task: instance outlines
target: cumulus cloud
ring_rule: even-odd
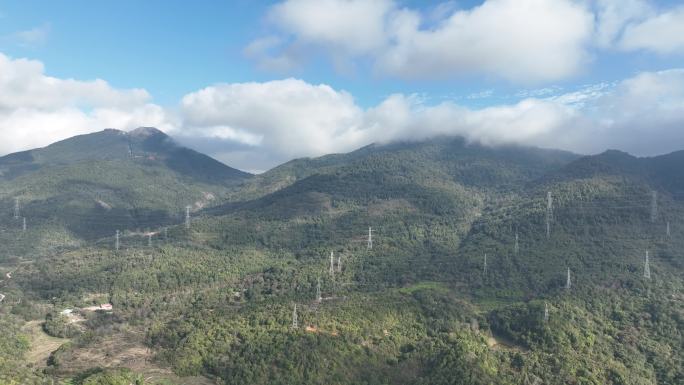
[[[490,75],[516,82],[535,82],[562,79],[576,74],[588,59],[587,44],[592,37],[594,16],[583,3],[570,0],[487,0],[481,5],[468,10],[458,10],[449,2],[426,12],[400,7],[393,0],[287,0],[272,7],[267,19],[276,30],[288,38],[278,41],[281,50],[274,50],[275,39],[257,40],[248,47],[248,55],[262,62],[291,63],[301,60],[302,46],[323,50],[331,56],[336,63],[357,58],[370,58],[378,72],[406,78],[438,78],[471,74]],[[298,55],[291,55],[289,46],[297,46]]]
[[[583,7],[571,1],[561,0],[490,0],[471,10],[457,11],[433,28],[422,28],[420,16],[416,12],[404,11],[396,19],[392,27],[395,40],[378,59],[379,68],[404,77],[415,78],[475,73],[492,74],[514,82],[535,82],[562,79],[576,74],[587,59],[586,45],[591,36],[593,28],[593,15]]]
[[[163,129],[171,129],[168,113],[162,108],[151,103],[149,94],[142,89],[119,90],[112,87],[103,80],[83,81],[56,78],[45,75],[43,63],[37,61],[22,59],[13,59],[0,53],[0,150],[1,154],[43,146],[70,136],[97,131],[107,127],[129,129],[144,125],[158,126]]]
[[[526,99],[514,104],[497,106],[480,109],[470,109],[451,102],[447,102],[432,106],[426,106],[421,102],[402,95],[392,95],[377,107],[367,111],[365,122],[367,136],[376,142],[387,142],[395,140],[420,140],[442,135],[456,135],[465,137],[472,141],[490,145],[497,145],[511,143],[528,143],[556,132],[575,116],[575,112],[571,109],[551,101],[535,99]]]
[[[326,85],[313,85],[297,79],[288,79],[261,83],[218,84],[186,95],[181,101],[181,114],[184,118],[182,135],[208,135],[216,138],[233,140],[246,145],[258,145],[266,151],[273,152],[285,157],[320,155],[331,152],[351,149],[360,143],[358,127],[363,111],[355,104],[351,95],[345,92],[339,92]]]
[[[384,46],[387,39],[384,20],[395,7],[392,1],[388,0],[290,0],[273,6],[268,17],[270,21],[284,30],[289,31],[301,41],[319,45],[343,50],[348,53],[355,54],[369,53]]]

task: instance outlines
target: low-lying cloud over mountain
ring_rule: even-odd
[[[460,135],[485,144],[517,143],[561,148],[586,153],[598,152],[608,148],[617,148],[643,155],[661,153],[684,148],[684,69],[642,73],[617,83],[589,86],[573,92],[545,94],[479,109],[469,108],[452,101],[432,103],[414,95],[392,94],[375,107],[365,108],[358,105],[351,94],[323,84],[317,85],[293,78],[267,82],[217,84],[185,95],[176,107],[164,108],[153,103],[145,90],[119,90],[101,80],[87,81],[54,78],[46,75],[40,62],[0,56],[0,152],[6,153],[44,145],[59,139],[108,127],[128,129],[140,126],[155,126],[234,166],[248,170],[263,170],[294,157],[312,156],[351,150],[369,143],[429,138],[438,135]]]
[[[675,70],[639,74],[616,84],[590,86],[574,92],[545,97],[526,98],[514,103],[478,109],[468,108],[453,102],[431,104],[415,96],[398,94],[390,96],[374,108],[364,109],[355,104],[351,95],[324,85],[314,85],[294,79],[262,83],[226,84],[213,86],[188,95],[183,100],[181,114],[184,118],[185,129],[178,134],[196,137],[208,137],[242,144],[246,149],[269,154],[272,164],[292,157],[317,155],[350,150],[368,143],[429,138],[438,135],[461,135],[471,140],[488,144],[518,143],[561,148],[586,153],[598,152],[608,148],[617,148],[643,155],[661,153],[684,148],[684,70]]]

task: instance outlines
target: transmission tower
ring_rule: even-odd
[[[368,250],[372,250],[373,245],[372,236],[372,227],[369,227],[368,230],[368,239],[367,248]]]
[[[565,288],[566,290],[570,290],[571,288],[571,272],[569,267],[567,270],[567,275]]]
[[[115,250],[118,251],[119,251],[120,247],[120,231],[118,230],[116,230],[115,239]]]
[[[514,253],[517,255],[519,252],[519,236],[516,230],[515,238]]]
[[[549,310],[548,303],[545,302],[544,311],[544,322],[548,322],[549,318]]]
[[[293,329],[297,329],[298,327],[298,321],[297,310],[297,306],[295,303],[292,315],[292,327]]]
[[[322,301],[321,286],[320,278],[319,276],[317,280],[316,293],[316,301],[320,303]]]
[[[20,202],[18,197],[15,198],[14,213],[14,217],[15,219],[19,219],[20,217]]]
[[[342,272],[342,265],[341,256],[342,255],[338,254],[337,259],[337,272],[340,273]]]
[[[669,239],[671,236],[671,231],[670,222],[668,221],[666,225],[666,235]]]
[[[23,220],[22,227],[22,231],[25,232],[26,232],[27,228],[27,224],[26,219],[24,216],[22,219]]]
[[[164,240],[167,241],[168,241],[168,229],[166,226],[164,229]]]
[[[152,245],[152,233],[148,233],[147,236],[148,239],[147,240],[148,242],[147,243],[148,247],[151,247]]]
[[[547,200],[546,221],[546,235],[548,240],[550,238],[551,228],[551,223],[553,212],[552,214],[553,208],[553,200],[552,193],[548,191],[547,196]]]
[[[647,250],[644,263],[644,278],[646,279],[650,279],[651,277],[649,261],[649,253]]]
[[[484,256],[483,273],[484,274],[486,275],[487,271],[487,255],[485,252]]]
[[[185,225],[186,229],[189,229],[190,227],[190,212],[191,206],[186,206],[185,219]]]
[[[657,193],[656,191],[652,191],[651,212],[651,221],[653,224],[657,220],[658,212]]]
[[[329,261],[330,259],[329,268],[329,274],[332,276],[334,276],[334,253],[335,252],[331,251]]]

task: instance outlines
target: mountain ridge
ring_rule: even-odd
[[[106,129],[93,133],[79,135],[56,142],[44,147],[10,154],[0,157],[0,178],[11,179],[44,166],[65,165],[92,160],[112,160],[137,159],[163,162],[167,166],[188,177],[206,182],[216,182],[221,183],[239,181],[249,178],[251,174],[230,167],[206,155],[179,145],[169,136],[154,127],[140,127],[129,132],[113,129]]]

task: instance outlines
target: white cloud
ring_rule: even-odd
[[[221,84],[209,87],[187,95],[182,99],[181,112],[184,118],[184,128],[180,135],[220,137],[234,137],[236,141],[246,145],[259,144],[263,151],[272,152],[283,157],[318,155],[341,150],[350,150],[359,143],[357,128],[362,112],[348,93],[336,91],[326,85],[312,85],[300,80],[288,79],[263,83]],[[219,126],[221,133],[216,133]]]
[[[280,49],[275,49],[275,40],[271,38],[255,40],[248,48],[249,56],[263,63],[276,62],[292,63],[301,61],[303,47],[323,50],[337,63],[358,58],[370,58],[379,73],[408,78],[439,78],[475,74],[498,77],[515,82],[539,82],[566,78],[577,73],[588,59],[587,46],[592,37],[594,16],[583,3],[572,0],[487,0],[481,5],[468,10],[457,10],[453,3],[445,3],[424,14],[417,10],[400,7],[392,0],[288,0],[273,6],[267,20],[282,34],[289,37],[278,42]],[[288,47],[296,47],[297,55],[292,55]]]
[[[625,80],[616,86],[614,91],[597,100],[594,110],[600,131],[596,129],[595,143],[592,143],[592,131],[585,134],[585,147],[597,151],[606,146],[616,148],[638,154],[648,155],[684,149],[684,68],[658,72],[646,72]]]
[[[627,25],[618,46],[625,50],[646,50],[665,55],[668,54],[684,54],[684,6],[680,6],[633,24]]]
[[[45,75],[43,64],[37,61],[22,59],[12,59],[0,53],[0,154],[43,146],[70,136],[97,131],[107,127],[129,129],[144,125],[158,126],[163,129],[170,129],[169,116],[164,109],[151,103],[149,94],[142,89],[117,90],[102,80],[86,81],[56,78]]]
[[[295,36],[300,41],[342,50],[351,54],[362,54],[371,52],[382,47],[386,44],[387,37],[385,33],[385,19],[395,6],[391,0],[288,0],[272,7],[268,17],[272,23]]]
[[[475,73],[491,74],[515,82],[529,83],[567,78],[577,73],[588,58],[585,45],[590,41],[593,28],[593,15],[583,7],[571,1],[561,0],[489,0],[480,6],[469,10],[456,12],[435,27],[429,29],[421,28],[420,17],[415,13],[398,18],[394,27],[396,39],[378,59],[379,69],[407,78],[436,77]]]
[[[580,108],[591,106],[593,102],[608,94],[609,94],[611,88],[615,86],[615,83],[604,82],[585,86],[576,91],[567,92],[562,94],[558,93],[554,95],[549,94],[545,94],[541,92],[536,95],[539,96],[552,95],[545,97],[548,99],[564,105]]]
[[[625,27],[630,24],[641,21],[653,14],[654,10],[650,2],[646,0],[596,0],[596,7],[597,27],[595,39],[598,46],[604,48],[609,48],[613,47],[624,31]]]
[[[245,55],[256,62],[260,69],[269,71],[280,72],[286,72],[294,69],[298,67],[304,59],[305,55],[298,45],[294,44],[288,45],[284,45],[284,39],[280,37],[272,35],[257,39],[251,42],[244,50]]]
[[[4,37],[7,39],[22,47],[27,47],[36,46],[44,44],[47,40],[51,30],[51,26],[48,22],[42,25],[28,30],[19,31]],[[2,18],[1,14],[0,18]]]
[[[555,132],[567,122],[573,119],[575,112],[568,107],[549,101],[534,99],[526,99],[514,104],[497,106],[474,110],[449,102],[442,103],[435,106],[426,106],[402,95],[393,95],[377,107],[369,110],[365,118],[367,138],[377,142],[387,142],[395,140],[420,140],[442,135],[454,135],[463,136],[470,140],[491,145],[510,143],[526,143]]]
[[[466,96],[467,99],[472,99],[470,100],[477,99],[486,99],[492,97],[494,93],[494,90],[490,89],[486,89],[488,90],[483,90],[478,92],[472,93]]]

